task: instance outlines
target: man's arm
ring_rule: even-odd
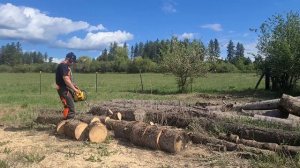
[[[75,87],[71,81],[70,77],[68,76],[63,76],[63,79],[67,86],[73,90],[77,93],[80,91]]]

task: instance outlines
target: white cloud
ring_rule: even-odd
[[[133,38],[133,35],[125,31],[100,32],[107,29],[101,24],[94,26],[86,22],[82,21],[73,21],[67,18],[59,17],[51,17],[37,9],[29,7],[20,6],[16,6],[10,3],[4,4],[0,4],[0,39],[8,39],[25,41],[30,42],[42,42],[48,44],[54,45],[57,47],[86,50],[92,50],[101,48],[106,47],[113,42],[122,43]],[[82,39],[76,36],[72,37],[71,39],[67,40],[57,39],[63,37],[62,35],[67,35],[79,31],[88,31],[85,37]]]
[[[13,39],[29,41],[50,41],[55,39],[59,35],[63,34],[67,34],[75,31],[87,29],[90,25],[86,22],[80,21],[75,22],[69,19],[60,17],[50,17],[36,9],[28,7],[21,7],[15,6],[9,3],[5,4],[0,4],[0,38],[7,39]]]
[[[52,62],[57,63],[62,63],[60,62],[64,61],[65,58],[56,58],[54,56]]]
[[[56,45],[60,47],[62,47],[72,49],[91,50],[96,50],[103,49],[108,46],[112,43],[115,42],[119,43],[123,43],[128,40],[132,40],[133,36],[132,34],[125,31],[123,31],[117,30],[119,31],[111,32],[99,32],[95,33],[89,32],[83,39],[76,36],[73,37],[67,41],[66,42],[61,40],[57,41]]]
[[[256,48],[257,44],[257,41],[253,41],[255,42],[245,43],[243,44],[245,49],[245,56],[248,57],[250,57],[253,61],[254,59],[252,54],[256,54],[258,53],[258,49]]]
[[[178,38],[183,39],[192,39],[196,36],[195,35],[194,33],[184,33],[180,35],[178,35]]]
[[[170,0],[165,2],[164,1],[162,8],[162,10],[166,13],[176,13],[177,11],[175,7],[177,5],[174,1]]]
[[[86,30],[89,32],[102,31],[107,29],[101,24],[100,24],[96,26],[91,26]]]
[[[201,26],[201,28],[212,29],[210,30],[217,31],[218,32],[223,30],[222,25],[217,23],[213,23],[215,24],[206,24]]]

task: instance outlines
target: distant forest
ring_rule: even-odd
[[[78,58],[78,62],[74,68],[76,72],[84,73],[99,72],[125,72],[129,73],[148,72],[164,72],[162,66],[165,56],[164,54],[166,50],[172,49],[172,40],[176,37],[170,38],[172,39],[141,42],[137,43],[129,48],[125,42],[122,47],[116,43],[112,43],[109,47],[104,49],[99,56],[95,59],[88,56],[81,56]],[[220,73],[229,72],[253,72],[255,68],[254,64],[250,58],[244,56],[244,47],[242,43],[234,44],[232,40],[229,41],[227,45],[227,54],[226,59],[222,59],[220,55],[220,45],[217,39],[210,40],[207,46],[201,40],[191,40],[185,39],[180,41],[182,47],[197,47],[201,49],[202,53],[199,53],[200,61],[204,62],[203,66],[210,72],[216,72]],[[17,42],[18,43],[9,43],[1,47],[0,54],[0,72],[37,72],[41,71],[46,72],[55,72],[57,64],[53,62],[53,57],[48,57],[48,53],[42,53],[37,51],[31,52],[23,52],[21,43]]]

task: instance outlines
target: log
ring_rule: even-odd
[[[286,131],[278,129],[265,128],[261,128],[253,126],[249,126],[240,124],[230,123],[223,123],[219,126],[221,126],[229,133],[238,135],[240,138],[244,139],[257,140],[255,141],[274,143],[280,144],[283,143],[290,145],[296,146],[300,145],[300,133],[296,131]]]
[[[144,121],[145,115],[146,114],[145,110],[141,109],[128,109],[122,110],[124,109],[118,109],[117,113],[118,112],[121,113],[122,119],[128,121]]]
[[[188,137],[186,133],[185,132],[172,129],[163,129],[159,139],[159,146],[161,150],[172,153],[177,153],[186,148],[186,145],[188,141]]]
[[[258,102],[248,103],[240,105],[237,105],[232,108],[237,111],[241,111],[242,109],[245,110],[266,110],[277,109],[279,107],[279,103],[280,99],[274,99],[270,100],[267,100]]]
[[[35,121],[36,122],[40,124],[52,124],[56,125],[61,121],[63,120],[63,116],[62,114],[54,113],[41,113],[43,114],[39,114]]]
[[[134,145],[141,146],[145,146],[145,145],[142,140],[143,138],[143,136],[146,130],[147,126],[148,126],[150,125],[143,122],[136,122],[133,126],[131,131],[130,140]]]
[[[62,121],[58,123],[56,127],[56,131],[58,135],[63,135],[64,133],[64,127],[67,121],[68,120],[62,120]]]
[[[120,120],[122,120],[122,114],[120,112],[116,112],[111,115],[110,116],[111,119]]]
[[[163,128],[161,127],[156,126],[158,125],[150,125],[149,127],[148,125],[142,137],[142,143],[147,147],[153,149],[160,149],[159,144],[159,139],[161,135]]]
[[[284,94],[283,94],[281,98],[279,103],[280,109],[291,114],[298,116],[300,116],[300,100],[298,98],[294,97]]]
[[[252,116],[252,117],[257,114],[260,115],[262,115],[272,117],[283,118],[287,118],[289,117],[289,113],[283,112],[278,109],[266,110],[246,110],[242,109],[239,113],[243,114],[241,115]]]
[[[220,145],[226,147],[226,150],[229,151],[245,151],[260,155],[261,154],[272,154],[272,151],[268,151],[251,147],[246,146],[242,144],[238,144],[230,142],[223,140],[218,139],[214,137],[210,137],[197,133],[190,133],[192,132],[188,133],[188,134],[192,142],[196,144],[202,144],[206,145],[207,144],[211,144]]]
[[[218,138],[221,139],[231,142],[238,143],[239,141],[239,136],[233,134],[229,134],[219,133],[219,134]]]
[[[102,124],[106,124],[106,121],[110,119],[110,117],[104,116],[98,116],[99,119]]]
[[[294,127],[299,127],[299,123],[297,123],[297,122],[285,119],[278,118],[274,117],[271,117],[260,115],[255,114],[253,117],[254,120],[266,121],[275,123],[283,125],[289,127],[293,128]]]
[[[109,129],[114,131],[114,134],[116,138],[121,138],[126,140],[130,140],[132,128],[135,123],[136,125],[136,122],[130,122],[122,120],[121,121],[117,120],[108,119],[106,122],[106,127]]]
[[[88,113],[91,114],[100,116],[104,115],[105,116],[109,116],[113,114],[113,113],[110,108],[103,106],[93,106],[89,111]]]
[[[85,123],[78,120],[70,119],[72,120],[68,120],[64,126],[64,132],[66,136],[76,140],[85,140],[86,138],[86,131],[88,126],[89,125]]]
[[[98,117],[91,115],[83,115],[79,116],[76,116],[75,118],[85,123],[89,124],[95,122],[100,122],[100,119]]]
[[[103,140],[104,142],[107,136],[107,131],[106,126],[101,123],[100,121],[97,121],[95,122],[90,123],[88,127],[88,131],[87,136],[90,142],[99,143],[103,142]]]
[[[235,142],[239,144],[242,144],[248,146],[257,148],[262,149],[273,151],[279,153],[283,153],[283,154],[295,156],[296,155],[300,152],[300,148],[299,146],[279,145],[276,143],[269,143],[259,142],[254,140],[240,139],[238,141],[234,141],[237,139],[231,137],[236,137],[237,135],[230,134],[230,137],[229,136],[229,135],[222,134],[218,136],[220,137],[218,138],[222,139],[227,140],[231,142]]]

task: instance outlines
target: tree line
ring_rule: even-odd
[[[141,42],[134,44],[128,50],[128,46],[125,42],[122,47],[115,43],[111,44],[108,49],[104,49],[99,56],[95,59],[88,56],[80,56],[78,60],[79,60],[75,70],[78,72],[86,73],[93,72],[126,72],[130,73],[147,72],[163,72],[162,65],[163,58],[165,57],[164,52],[172,45],[172,39],[162,40],[151,41]],[[47,53],[41,54],[43,53],[37,51],[29,52],[23,52],[21,45],[18,41],[17,43],[10,43],[1,47],[0,54],[0,71],[24,72],[31,71],[35,72],[36,71],[43,70],[47,72],[51,72],[55,71],[55,66],[53,63],[53,57],[48,57]],[[231,40],[227,47],[233,47],[228,53],[229,56],[224,60],[220,58],[220,48],[218,40],[214,39],[210,41],[207,47],[204,46],[202,41],[198,40],[190,40],[186,39],[181,41],[186,45],[190,45],[191,42],[203,46],[204,52],[203,60],[211,72],[252,72],[254,69],[249,58],[244,58],[244,49],[242,43],[237,43],[237,48],[235,49],[232,41]]]

